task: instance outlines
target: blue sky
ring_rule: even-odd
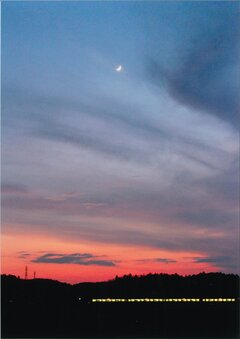
[[[143,253],[150,258],[153,249],[166,257],[151,259],[156,263],[168,262],[168,268],[175,270],[185,263],[183,253],[189,253],[189,271],[196,271],[201,263],[210,263],[209,269],[237,272],[238,232],[238,214],[239,130],[238,126],[239,56],[237,51],[239,39],[239,3],[233,2],[66,2],[6,2],[2,4],[2,136],[3,167],[2,172],[4,234],[26,234],[26,243],[40,232],[54,239],[63,239],[70,245],[78,240],[89,242],[89,255],[95,258],[94,246],[107,244],[118,250],[111,252],[111,262],[118,262],[113,269],[123,269],[125,262],[120,260],[121,248],[136,248],[136,262],[144,262]],[[31,253],[33,262],[39,263],[36,253]],[[120,64],[124,67],[122,73],[114,70]],[[53,253],[55,248],[46,248],[46,255]],[[9,244],[9,254],[14,258],[15,253]],[[66,246],[64,255],[68,258],[71,254]],[[82,257],[81,245],[77,257]]]

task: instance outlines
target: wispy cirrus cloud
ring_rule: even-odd
[[[224,193],[223,188],[219,186],[217,195],[212,189],[210,182],[208,186],[204,181],[190,183],[193,190],[189,190],[188,186],[183,179],[182,183],[176,183],[177,192],[172,192],[167,189],[155,190],[151,190],[145,187],[119,187],[117,196],[114,188],[108,190],[104,192],[93,194],[77,192],[54,194],[41,193],[38,191],[32,191],[28,190],[28,194],[19,196],[19,191],[13,191],[3,195],[2,200],[2,205],[6,210],[3,220],[7,221],[10,212],[15,213],[19,210],[43,211],[44,210],[48,213],[69,216],[94,216],[112,218],[121,218],[123,212],[126,219],[132,220],[147,221],[153,223],[168,223],[177,224],[179,229],[195,229],[199,228],[209,230],[217,229],[220,231],[226,231],[234,229],[238,223],[237,187],[233,188],[231,194],[237,195],[231,202],[227,195],[224,199]],[[222,197],[220,197],[220,188],[222,192]],[[217,189],[216,184],[213,188]]]
[[[52,98],[47,95],[40,96],[33,92],[30,98],[28,92],[6,86],[4,93],[6,92],[3,108],[3,125],[7,128],[15,128],[21,124],[22,129],[30,138],[47,140],[84,149],[123,161],[130,161],[138,163],[162,163],[172,153],[171,158],[175,155],[187,163],[205,167],[209,169],[218,169],[222,167],[222,158],[228,158],[228,153],[234,152],[235,132],[223,125],[216,119],[209,119],[197,113],[192,114],[192,111],[181,107],[177,107],[171,98],[162,97],[158,98],[149,91],[147,87],[142,90],[142,98],[138,96],[133,102],[128,98],[123,101],[121,97],[110,98],[103,92],[101,100],[97,97],[89,103],[85,98],[75,99]],[[133,88],[135,84],[128,80],[127,85],[133,96],[137,94]],[[222,130],[221,137],[226,142],[222,143],[216,133],[218,129]],[[181,122],[176,125],[172,122],[178,120],[181,115]],[[212,123],[211,130],[204,127]],[[31,120],[29,116],[28,111],[31,111]],[[203,135],[202,127],[206,128]]]

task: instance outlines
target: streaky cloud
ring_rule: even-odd
[[[83,253],[84,254],[79,253],[67,254],[47,253],[35,258],[35,259],[30,260],[34,263],[56,264],[74,264],[88,266],[93,265],[100,266],[104,266],[108,267],[112,266],[116,266],[116,263],[112,261],[108,260],[100,260],[96,259],[97,257],[91,254]]]
[[[167,264],[172,263],[176,263],[177,261],[173,259],[167,258],[152,258],[148,259],[141,259],[135,260],[139,263],[147,263],[151,262],[156,263],[162,263]]]
[[[1,190],[2,194],[25,194],[29,192],[26,186],[24,185],[13,183],[6,183],[2,182],[1,185]]]
[[[192,258],[194,263],[198,264],[205,263],[215,264],[217,266],[221,268],[227,268],[236,270],[237,268],[239,271],[239,263],[238,256],[233,257],[223,255],[221,256],[217,256],[199,257],[194,257]]]
[[[203,16],[195,30],[189,35],[187,40],[177,52],[179,56],[176,64],[163,67],[156,57],[149,57],[147,64],[147,78],[160,88],[165,88],[172,97],[181,104],[204,111],[231,123],[234,127],[239,128],[239,122],[238,118],[240,110],[238,95],[240,89],[238,48],[240,36],[239,27],[239,11],[236,6],[225,6],[223,10],[219,12],[220,8],[209,17]],[[208,26],[208,32],[205,31]]]

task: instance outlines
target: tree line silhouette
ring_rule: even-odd
[[[166,338],[177,337],[193,338],[197,337],[234,338],[239,336],[239,324],[238,317],[239,311],[238,302],[226,304],[214,303],[206,305],[202,303],[192,304],[182,304],[138,303],[133,304],[93,303],[89,302],[91,298],[169,298],[179,297],[205,298],[239,298],[239,276],[234,274],[208,273],[202,273],[195,275],[181,276],[177,274],[151,274],[138,276],[126,275],[108,281],[91,283],[87,282],[72,285],[49,279],[39,279],[24,280],[11,275],[1,275],[2,308],[2,338],[20,337],[31,338],[92,338],[103,337],[107,338],[114,337],[162,337]]]
[[[226,297],[237,298],[239,295],[239,276],[234,274],[212,273],[203,273],[195,275],[182,276],[177,274],[150,274],[138,276],[129,274],[122,277],[115,276],[115,279],[103,282],[89,283],[85,282],[72,285],[49,279],[39,279],[24,280],[11,275],[1,275],[2,287],[2,300],[5,301],[9,299],[16,300],[20,300],[24,298],[36,299],[44,296],[53,298],[59,295],[69,297],[117,297],[121,298],[142,297],[170,297]]]

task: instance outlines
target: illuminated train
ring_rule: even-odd
[[[226,302],[235,302],[238,300],[235,298],[91,298],[79,298],[79,301],[83,302],[100,303],[147,303],[151,302],[156,303],[170,303],[189,302],[193,303],[198,302],[221,302],[219,303]]]

